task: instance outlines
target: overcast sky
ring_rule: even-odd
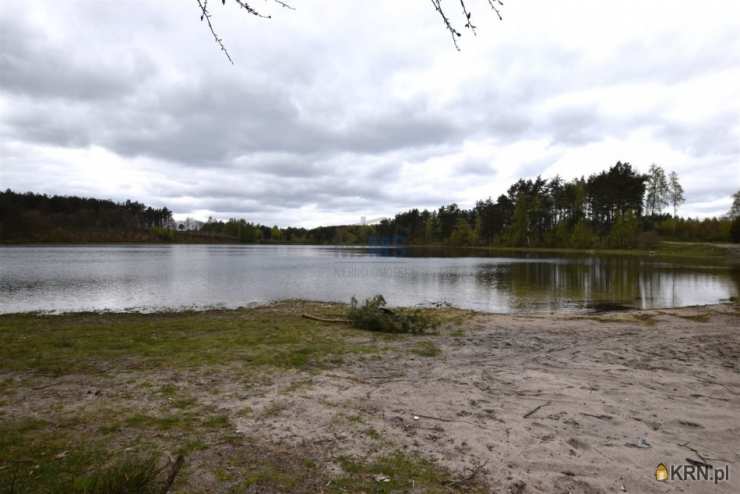
[[[253,3],[274,17],[269,20],[254,18],[232,5],[212,0],[213,22],[236,63],[230,66],[214,42],[193,1],[171,0],[36,0],[32,2],[5,2],[0,12],[0,188],[136,200],[173,209],[179,217],[237,217],[279,226],[353,223],[414,207],[434,208],[452,201],[469,208],[478,199],[500,195],[519,177],[588,175],[623,160],[644,171],[654,162],[679,173],[688,198],[680,213],[700,217],[726,213],[731,194],[740,188],[740,3],[725,1],[595,1],[508,0],[500,23],[483,0],[469,0],[479,36],[464,35],[458,53],[427,0],[293,0],[295,12],[258,0]],[[451,16],[461,25],[457,1],[448,0]]]

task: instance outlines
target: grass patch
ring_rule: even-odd
[[[306,370],[328,368],[341,363],[345,355],[371,354],[379,351],[374,342],[354,343],[350,340],[357,335],[348,327],[320,324],[300,318],[300,312],[286,305],[229,311],[187,312],[147,314],[78,314],[56,315],[20,314],[0,315],[0,371],[29,371],[54,377],[70,374],[95,374],[108,372],[112,367],[124,370],[145,370],[163,368],[185,369],[211,365],[239,364],[248,372],[261,368]],[[177,394],[176,386],[165,385],[158,390],[166,397]],[[321,303],[311,311],[327,310]]]
[[[422,341],[416,343],[410,350],[411,353],[419,356],[426,357],[436,357],[441,355],[442,351],[437,345],[430,341]]]
[[[162,490],[162,482],[157,460],[153,454],[145,456],[131,456],[125,457],[112,465],[99,469],[92,474],[76,480],[73,485],[73,492],[83,494],[160,494]]]
[[[395,452],[370,461],[363,461],[357,458],[347,457],[339,457],[339,463],[346,474],[332,482],[331,487],[333,492],[373,492],[377,493],[408,492],[442,493],[457,492],[489,492],[483,485],[479,484],[473,479],[469,482],[457,482],[450,472],[424,458],[400,452]],[[389,481],[377,481],[382,476]]]
[[[32,419],[14,419],[0,423],[0,494],[51,493],[94,494],[141,493],[159,492],[161,488],[155,454],[138,455],[134,453],[120,454],[106,451],[102,439],[90,438],[82,441],[77,434],[66,427],[61,428],[45,421]]]

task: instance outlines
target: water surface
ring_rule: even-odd
[[[442,251],[318,246],[164,245],[85,246],[32,246],[0,247],[0,313],[35,311],[146,310],[218,307],[237,307],[289,298],[347,302],[353,295],[360,298],[382,293],[393,305],[407,305],[449,303],[455,306],[493,312],[547,312],[557,310],[588,310],[601,307],[663,308],[716,303],[739,295],[740,274],[723,265],[687,264],[634,256],[518,255],[467,251],[465,257]]]

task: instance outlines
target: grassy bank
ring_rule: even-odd
[[[328,319],[343,317],[346,309],[343,305],[288,302],[259,308],[227,311],[139,314],[0,315],[0,493],[53,492],[162,492],[174,471],[173,492],[243,492],[251,487],[257,492],[388,492],[413,486],[429,492],[469,491],[481,488],[475,481],[463,482],[425,457],[399,449],[376,432],[366,431],[378,443],[377,453],[366,459],[349,453],[328,457],[319,443],[287,446],[264,438],[257,430],[238,430],[237,419],[247,416],[259,423],[285,411],[279,397],[299,391],[317,375],[357,362],[372,362],[393,351],[401,358],[434,358],[439,355],[431,336],[396,335],[357,330],[341,323],[325,323],[301,317],[306,312]],[[232,397],[258,396],[273,387],[277,396],[259,408],[228,408]],[[449,322],[467,317],[463,311],[435,311],[433,316]],[[181,455],[183,468],[175,468]]]

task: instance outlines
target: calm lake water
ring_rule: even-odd
[[[88,246],[0,247],[0,313],[33,311],[144,310],[241,306],[289,298],[347,302],[354,295],[361,299],[381,292],[392,305],[426,305],[445,302],[461,307],[494,312],[547,312],[555,310],[587,310],[614,305],[643,308],[670,307],[716,303],[740,293],[740,274],[723,265],[679,264],[652,258],[600,256],[522,255],[466,252],[464,256],[453,256],[445,251],[317,246],[157,245],[113,246]]]

